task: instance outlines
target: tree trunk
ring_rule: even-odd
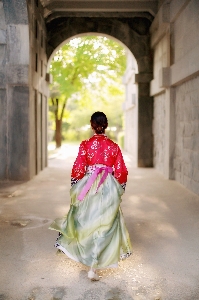
[[[56,123],[55,136],[56,148],[57,148],[61,147],[62,139],[62,120],[58,120],[57,118]]]

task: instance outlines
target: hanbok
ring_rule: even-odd
[[[130,256],[132,252],[132,248],[128,232],[125,224],[123,215],[120,206],[122,194],[123,195],[128,173],[119,146],[103,134],[96,134],[88,140],[84,141],[80,144],[79,152],[72,169],[71,180],[72,186],[70,191],[71,203],[69,211],[67,215],[61,218],[55,219],[49,228],[59,232],[55,247],[59,249],[63,252],[70,258],[87,266],[97,269],[117,266],[119,260]]]

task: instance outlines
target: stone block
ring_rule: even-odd
[[[199,108],[198,107],[192,106],[190,104],[191,112],[191,119],[194,121],[199,121]]]
[[[138,166],[141,167],[152,167],[153,165],[153,142],[152,131],[153,109],[153,99],[150,97],[139,97],[138,104],[138,112],[139,116],[138,127]]]
[[[184,163],[189,164],[190,164],[191,160],[191,155],[192,151],[189,149],[183,149],[183,152],[181,149],[181,155],[178,155],[182,157]]]
[[[135,74],[135,82],[138,83],[143,83],[150,82],[153,78],[153,74],[151,73],[137,73],[139,74]]]
[[[6,44],[6,31],[1,29],[0,30],[0,46],[2,44]]]
[[[5,180],[7,177],[7,108],[6,89],[0,89],[0,159],[1,163],[0,170],[0,180]]]
[[[181,172],[175,170],[174,176],[175,180],[179,182],[179,183],[183,183],[183,178]]]
[[[197,74],[198,76],[199,68],[199,42],[198,44],[182,57],[171,66],[171,85],[175,85],[178,84],[187,79],[195,77]]]
[[[175,155],[176,157],[180,157],[182,154],[182,148],[180,144],[178,143],[176,143],[175,148]]]
[[[191,178],[188,176],[184,175],[183,178],[183,184],[186,188],[190,189],[191,185]]]
[[[193,177],[194,181],[198,182],[198,186],[199,184],[199,168],[195,168],[194,166],[193,171]]]
[[[199,131],[199,119],[197,119],[193,121],[192,123],[193,125],[192,124],[193,128],[193,134],[197,134]]]
[[[5,13],[6,23],[9,24],[28,24],[28,19],[27,4],[26,0],[3,0],[4,7]]]
[[[175,158],[174,161],[174,169],[179,172],[181,172],[181,159],[177,158]]]
[[[152,56],[145,56],[141,57],[138,58],[136,57],[137,58],[138,68],[139,72],[142,73],[151,73],[153,69],[152,60]]]
[[[165,90],[165,88],[160,88],[159,85],[159,80],[157,79],[153,79],[150,83],[150,96],[154,96],[159,94],[160,93],[164,92]]]
[[[193,126],[191,121],[191,123],[187,123],[186,121],[184,129],[184,135],[185,137],[189,137],[193,135]]]
[[[20,65],[18,64],[27,65],[29,64],[29,29],[27,25],[9,25],[8,28],[8,46],[9,44],[8,53],[8,62],[11,64],[15,64]]]
[[[7,50],[6,45],[1,45],[0,43],[0,66],[5,66],[6,62],[6,48]]]
[[[193,144],[192,149],[198,152],[199,154],[199,131],[195,136],[194,134],[193,140]]]
[[[199,104],[199,91],[198,86],[197,86],[196,90],[192,92],[191,97],[191,103],[193,106],[197,106],[198,108]],[[199,76],[196,82],[196,80],[194,81],[198,84],[197,85],[199,85]]]
[[[179,135],[180,137],[184,136],[184,130],[185,126],[184,122],[181,122],[178,124],[176,125],[179,126]],[[181,120],[183,121],[183,119]]]
[[[199,194],[199,181],[192,180],[191,183],[191,189],[194,193]]]
[[[186,149],[193,149],[193,141],[192,137],[183,137],[183,148]]]
[[[199,153],[198,148],[197,150],[192,152],[191,156],[191,160],[190,161],[192,165],[193,169],[194,167],[198,169],[199,169]]]
[[[4,70],[2,71],[0,71],[0,89],[5,88],[6,84],[6,75]]]
[[[6,30],[6,26],[5,17],[3,4],[4,3],[0,2],[0,29],[5,30]]]
[[[161,68],[159,74],[159,87],[169,87],[170,85],[170,68],[168,67],[166,68]]]
[[[192,165],[191,167],[190,163],[184,163],[183,161],[182,173],[190,178],[192,177],[193,172]]]
[[[11,180],[25,180],[29,179],[29,117],[29,88],[26,86],[14,86],[9,88],[8,97],[8,154],[9,158],[8,171],[8,178]]]
[[[27,65],[12,65],[7,67],[7,82],[10,84],[28,84],[29,80],[29,66]]]
[[[140,96],[143,97],[148,97],[149,93],[149,89],[150,85],[149,82],[147,83],[139,83],[138,88],[138,94],[140,98]]]

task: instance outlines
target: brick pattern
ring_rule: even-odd
[[[162,173],[164,173],[164,168],[165,148],[165,93],[164,93],[154,97],[154,118],[153,125],[154,145],[154,153],[153,151],[154,159],[154,165],[155,169],[156,169]]]
[[[176,101],[175,106],[176,114],[176,133],[175,156],[174,161],[175,179],[189,189],[198,194],[199,194],[199,76],[187,82],[182,84],[176,88]]]

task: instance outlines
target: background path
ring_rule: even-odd
[[[153,169],[131,169],[131,159],[125,155],[126,163],[129,169],[129,179],[125,195],[123,197],[122,208],[132,241],[134,253],[128,260],[121,262],[118,269],[100,271],[101,278],[100,282],[90,282],[87,278],[87,268],[72,261],[62,254],[56,256],[56,250],[53,246],[57,233],[47,229],[54,218],[64,215],[68,211],[70,204],[69,194],[70,184],[70,172],[78,147],[65,145],[49,162],[49,167],[32,180],[26,183],[2,183],[0,193],[0,265],[1,269],[0,282],[0,300],[118,300],[199,300],[199,197],[185,189],[176,182],[166,180]]]

